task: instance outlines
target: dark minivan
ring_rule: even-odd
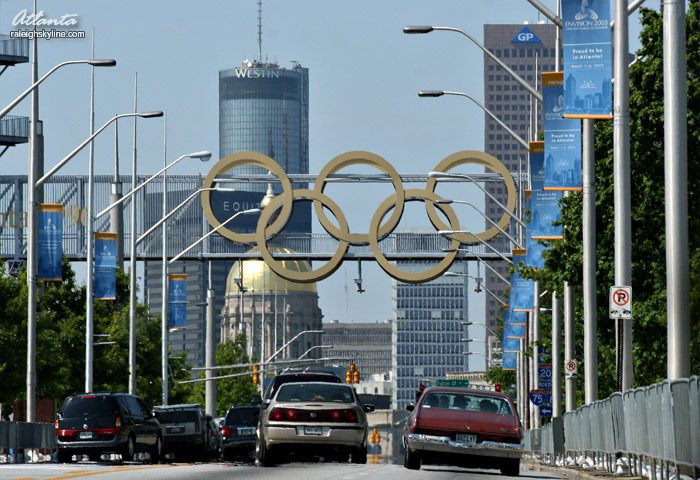
[[[237,457],[248,458],[255,448],[256,442],[256,427],[258,422],[259,406],[247,405],[235,406],[230,408],[222,422],[222,451],[224,460],[232,460]]]
[[[133,460],[135,453],[149,452],[152,463],[157,463],[160,459],[163,442],[162,426],[138,396],[124,393],[100,392],[71,395],[65,399],[58,413],[55,430],[59,462],[71,462],[73,455],[88,455],[89,459],[95,461],[101,460],[103,454],[120,454],[123,461]]]

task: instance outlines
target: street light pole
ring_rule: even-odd
[[[38,119],[38,96],[35,92],[32,96],[32,116],[30,124],[30,134],[28,168],[27,191],[28,208],[27,215],[27,278],[28,296],[27,319],[27,365],[26,388],[27,395],[26,406],[27,422],[34,422],[36,417],[36,312],[37,290],[37,215],[37,178],[39,174],[39,165],[37,125]],[[0,112],[0,120],[6,115],[23,99],[32,92],[49,76],[59,68],[65,65],[86,63],[96,66],[116,66],[116,60],[83,60],[63,62],[54,67],[39,80],[35,80],[31,86]],[[35,42],[32,79],[36,79],[36,40]]]

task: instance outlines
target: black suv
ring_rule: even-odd
[[[153,407],[153,413],[163,426],[165,431],[163,451],[166,457],[185,458],[197,461],[206,461],[208,456],[209,436],[207,417],[200,404],[178,404],[180,405],[158,406]]]
[[[120,454],[123,460],[132,460],[137,452],[149,452],[152,463],[157,463],[160,459],[163,443],[163,435],[161,425],[138,396],[124,393],[100,392],[71,395],[65,399],[58,413],[55,430],[59,463],[72,461],[73,455],[88,455],[89,459],[95,461],[101,460],[103,454]]]
[[[248,405],[250,406],[234,406],[230,408],[222,422],[222,448],[224,460],[231,460],[237,457],[241,457],[248,458],[255,448],[256,440],[256,426],[258,422],[259,406]]]

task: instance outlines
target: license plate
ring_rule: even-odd
[[[304,429],[304,434],[307,435],[322,435],[323,430],[322,427],[318,426],[305,426]]]
[[[82,431],[84,432],[79,432],[79,438],[82,439],[92,439],[93,437],[93,432],[87,431]]]
[[[180,433],[184,432],[184,427],[166,427],[168,432],[171,433]]]
[[[256,430],[255,428],[250,427],[248,428],[238,428],[238,435],[254,435]]]
[[[462,443],[470,445],[472,445],[476,444],[476,435],[472,434],[457,434],[456,437],[456,441]]]

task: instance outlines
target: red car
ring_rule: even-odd
[[[524,449],[519,420],[514,404],[508,396],[498,392],[449,387],[429,387],[423,393],[415,406],[410,405],[406,408],[411,413],[404,427],[403,445],[405,449],[404,467],[419,470],[421,463],[442,464],[473,468],[486,468],[499,469],[503,475],[515,476],[519,474],[520,459]]]

